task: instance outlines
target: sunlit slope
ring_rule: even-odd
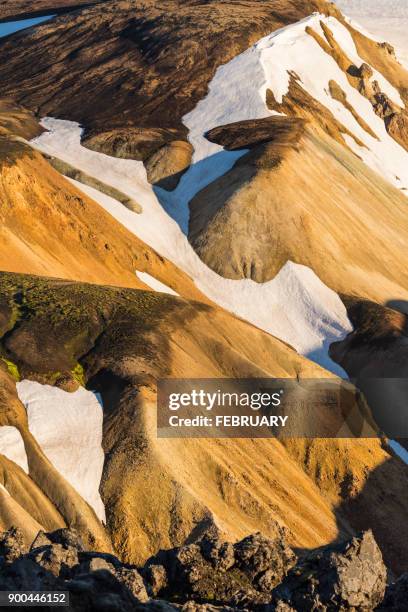
[[[147,287],[138,277],[136,271],[145,272],[175,288],[178,293],[205,299],[186,275],[129,232],[112,217],[52,168],[50,164],[23,142],[8,133],[0,137],[0,195],[2,203],[0,213],[2,221],[0,232],[0,265],[3,270],[40,274],[68,279],[134,287]],[[19,113],[18,118],[27,134],[27,119]],[[14,115],[9,111],[7,115],[10,124]],[[13,122],[12,129],[17,131]]]

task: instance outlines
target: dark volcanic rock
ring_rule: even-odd
[[[110,0],[89,8],[63,15],[32,30],[21,32],[3,41],[0,50],[0,81],[3,97],[24,101],[24,105],[39,114],[80,121],[88,130],[87,144],[91,147],[138,158],[151,154],[165,143],[162,137],[173,131],[173,140],[185,140],[186,130],[181,119],[206,95],[209,83],[218,67],[245,50],[267,33],[298,20],[323,7],[323,0],[205,0]],[[155,135],[152,148],[139,128],[162,130],[159,143]]]
[[[385,599],[386,571],[379,549],[370,530],[344,544],[324,547],[309,554],[295,565],[297,559],[291,548],[287,545],[284,530],[278,531],[276,539],[267,539],[259,533],[253,534],[234,544],[221,540],[218,534],[209,532],[196,543],[161,552],[139,569],[123,563],[111,554],[84,551],[76,533],[66,529],[51,533],[40,532],[28,553],[20,544],[21,535],[14,528],[0,536],[3,555],[0,559],[0,590],[68,591],[70,595],[70,609],[74,612],[116,612],[151,611],[164,612],[175,610],[186,612],[225,612],[257,610],[261,612],[310,612],[314,610],[333,612],[370,612],[378,606],[385,611],[406,611],[408,576],[404,575],[394,584],[388,587]]]
[[[135,611],[137,605],[147,601],[148,597],[143,579],[135,567],[122,564],[114,555],[85,552],[83,544],[74,530],[62,529],[49,533],[39,532],[28,553],[23,547],[21,534],[14,528],[0,536],[1,557],[0,590],[69,591],[71,602],[70,609],[76,611],[93,610],[115,612]]]
[[[225,542],[216,537],[205,536],[200,542],[160,553],[146,566],[144,575],[147,580],[154,580],[154,592],[160,596],[185,602],[190,599],[200,603],[211,602],[215,604],[243,607],[247,604],[266,604],[270,602],[272,589],[280,582],[296,561],[295,555],[286,542],[283,530],[275,540],[267,539],[259,533],[249,536],[236,544]],[[162,589],[158,588],[157,575],[159,566]]]
[[[283,582],[274,592],[274,601],[287,603],[299,612],[314,610],[329,611],[334,610],[342,612],[347,610],[372,611],[382,602],[385,592],[387,572],[380,551],[370,530],[358,537],[345,544],[326,548],[314,553],[302,561],[291,571]]]
[[[223,146],[226,150],[248,149],[260,144],[267,142],[271,142],[284,146],[296,144],[303,133],[305,121],[300,118],[277,116],[272,116],[266,118],[254,120],[246,120],[214,128],[206,133],[206,138],[210,141]]]

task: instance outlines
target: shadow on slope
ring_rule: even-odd
[[[395,300],[390,300],[386,303],[386,307],[396,310],[407,316],[407,319],[405,327],[405,332],[407,336],[408,334],[408,301],[403,299],[393,299]]]
[[[408,525],[406,518],[408,511],[408,498],[406,494],[408,486],[408,468],[399,457],[393,456],[368,474],[365,483],[361,490],[357,492],[361,483],[354,479],[351,473],[349,478],[344,481],[343,494],[344,500],[340,503],[335,512],[340,530],[346,520],[355,531],[371,529],[383,555],[385,564],[397,575],[408,571],[408,561],[405,543],[408,539]]]

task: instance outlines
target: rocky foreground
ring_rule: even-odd
[[[40,532],[28,550],[19,529],[13,528],[0,535],[0,590],[70,591],[70,610],[124,612],[138,610],[210,610],[309,611],[313,610],[336,611],[406,610],[408,591],[408,575],[404,574],[396,582],[387,585],[387,571],[380,551],[370,530],[344,543],[324,547],[305,554],[298,554],[287,545],[284,529],[274,541],[258,533],[249,536],[234,544],[222,540],[215,528],[211,527],[199,541],[181,547],[159,552],[140,568],[122,563],[115,555],[86,551],[75,530],[62,529],[49,533]]]

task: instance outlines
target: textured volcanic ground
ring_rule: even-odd
[[[43,116],[49,115],[78,121],[86,125],[92,135],[111,129],[132,126],[140,128],[160,128],[163,141],[186,135],[181,122],[182,116],[193,109],[198,101],[205,96],[208,84],[219,65],[226,63],[269,32],[300,19],[322,6],[321,0],[267,0],[263,2],[252,0],[237,0],[230,2],[219,0],[196,1],[116,0],[103,3],[103,10],[97,5],[69,15],[61,15],[51,22],[14,36],[3,43],[0,50],[0,81],[4,84],[2,95],[13,98]],[[43,1],[44,9],[54,10],[55,4]],[[0,14],[7,15],[2,2]]]

